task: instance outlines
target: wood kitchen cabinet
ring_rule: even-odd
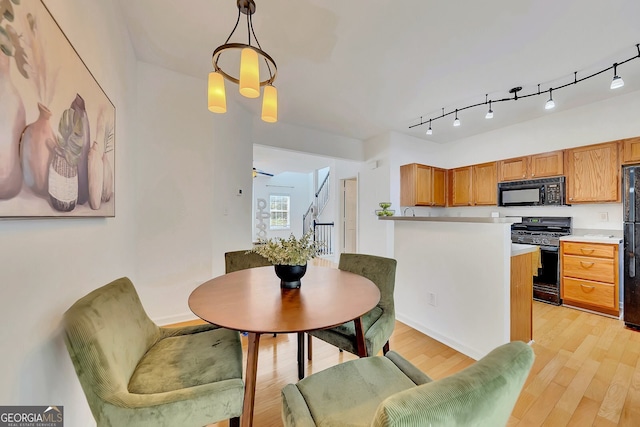
[[[504,160],[498,162],[498,174],[500,182],[527,179],[533,179],[563,175],[564,171],[564,151],[550,152]]]
[[[519,340],[528,343],[533,339],[532,303],[533,285],[532,273],[533,259],[531,252],[524,254],[511,257],[510,267],[510,340],[513,341]]]
[[[497,161],[472,166],[473,176],[472,180],[473,196],[473,205],[497,205]]]
[[[445,194],[446,170],[425,165],[414,163],[400,166],[400,177],[401,187],[400,202],[401,206],[445,206]]]
[[[571,305],[615,316],[619,315],[619,244],[561,241],[561,295],[564,304]]]
[[[449,206],[469,206],[473,205],[472,180],[473,175],[471,166],[456,168],[448,171],[449,191]]]
[[[634,137],[621,140],[622,148],[622,164],[635,164],[640,163],[640,137]]]
[[[449,182],[449,206],[497,205],[497,162],[490,162],[481,164],[457,168],[449,170],[448,178]]]
[[[566,199],[568,204],[581,203],[620,202],[620,166],[618,144],[617,142],[604,143],[565,150],[566,190]]]

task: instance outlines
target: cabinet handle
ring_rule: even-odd
[[[589,286],[584,284],[580,284],[581,288],[586,291],[589,292],[593,291],[595,288],[595,286]]]
[[[535,177],[535,173],[531,173],[533,174],[530,176]]]
[[[580,261],[581,266],[584,268],[591,268],[594,264],[594,262],[586,262]]]
[[[580,248],[581,252],[584,254],[590,254],[594,252],[594,249],[593,248],[589,248],[585,249],[586,248]]]

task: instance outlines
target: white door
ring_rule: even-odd
[[[357,178],[352,178],[343,180],[343,198],[342,202],[343,208],[342,216],[343,234],[344,238],[342,252],[355,253],[357,249]]]

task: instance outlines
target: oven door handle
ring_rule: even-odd
[[[553,252],[559,252],[559,247],[555,246],[540,246],[540,250],[542,251]]]
[[[636,274],[635,268],[636,264],[635,259],[635,224],[631,224],[630,228],[629,226],[631,237],[630,235],[629,265],[629,278],[635,278]]]

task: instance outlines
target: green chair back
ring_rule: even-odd
[[[381,297],[378,306],[382,309],[384,313],[395,317],[394,295],[395,280],[397,261],[393,259],[365,254],[341,253],[338,268],[341,270],[351,272],[365,277],[371,280],[380,289]]]
[[[236,271],[253,268],[273,265],[264,257],[254,252],[248,252],[244,249],[239,251],[234,251],[225,253],[225,273],[230,273]]]

